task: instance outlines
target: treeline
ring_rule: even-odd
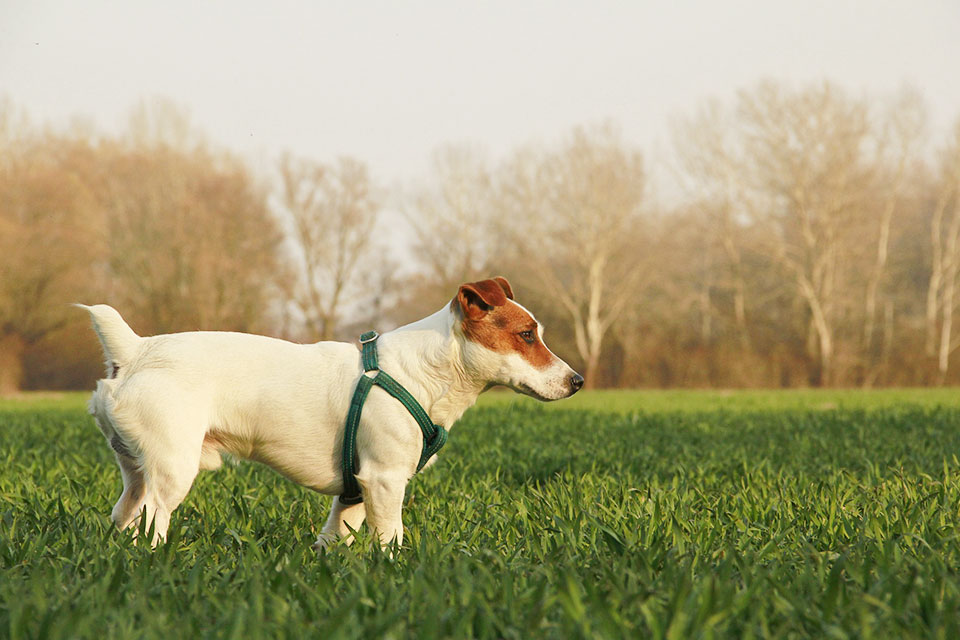
[[[8,102],[0,104],[0,390],[88,387],[101,371],[98,347],[82,316],[68,302],[111,302],[141,334],[202,328],[261,332],[297,340],[348,339],[370,327],[384,329],[423,316],[449,301],[460,282],[503,274],[546,326],[551,347],[582,369],[593,386],[849,386],[945,384],[959,381],[952,355],[960,343],[954,324],[960,263],[960,120],[948,139],[931,136],[922,97],[911,91],[870,98],[853,97],[828,82],[796,89],[770,82],[742,91],[731,104],[711,103],[675,123],[672,167],[682,192],[652,196],[644,156],[611,125],[574,129],[559,144],[526,146],[493,164],[471,147],[443,148],[420,187],[393,194],[374,184],[364,163],[350,158],[326,163],[286,155],[271,169],[256,171],[238,157],[203,141],[176,109],[162,102],[139,107],[123,134],[105,135],[78,124],[65,132],[32,125]],[[383,211],[399,207],[414,232],[410,252],[398,247],[397,232]]]

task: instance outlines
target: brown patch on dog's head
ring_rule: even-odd
[[[466,338],[498,353],[516,353],[538,369],[553,363],[555,358],[540,339],[538,323],[531,314],[513,300],[513,291],[508,281],[500,276],[492,279],[462,285],[455,300],[459,305],[463,319],[462,326]]]
[[[490,279],[461,285],[457,295],[457,299],[464,317],[468,319],[481,319],[496,307],[506,304],[508,297],[504,288],[497,280]],[[500,278],[505,282],[507,280]]]

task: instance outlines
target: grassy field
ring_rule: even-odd
[[[120,489],[120,475],[102,438],[83,408],[84,396],[71,394],[0,401],[0,638],[112,637],[535,638],[960,637],[960,390],[871,392],[595,392],[548,406],[491,393],[456,426],[438,464],[411,483],[406,499],[404,548],[394,561],[373,547],[369,538],[319,557],[310,550],[330,499],[303,490],[263,467],[245,463],[202,475],[174,518],[169,542],[152,553],[112,529],[107,517]]]

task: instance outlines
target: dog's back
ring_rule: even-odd
[[[132,330],[114,308],[103,304],[91,306],[75,305],[88,311],[103,348],[106,370],[105,380],[101,380],[97,390],[112,391],[129,384],[132,378],[165,372],[175,372],[175,378],[185,394],[202,387],[211,394],[237,394],[244,390],[246,378],[254,378],[257,389],[262,389],[264,378],[275,381],[280,387],[300,377],[322,378],[326,373],[316,366],[319,359],[328,367],[336,367],[339,361],[353,365],[356,348],[343,343],[297,344],[271,337],[236,332],[196,331],[141,337]]]

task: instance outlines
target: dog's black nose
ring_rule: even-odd
[[[577,373],[574,373],[570,380],[570,384],[574,394],[581,389],[584,383],[584,377]]]

